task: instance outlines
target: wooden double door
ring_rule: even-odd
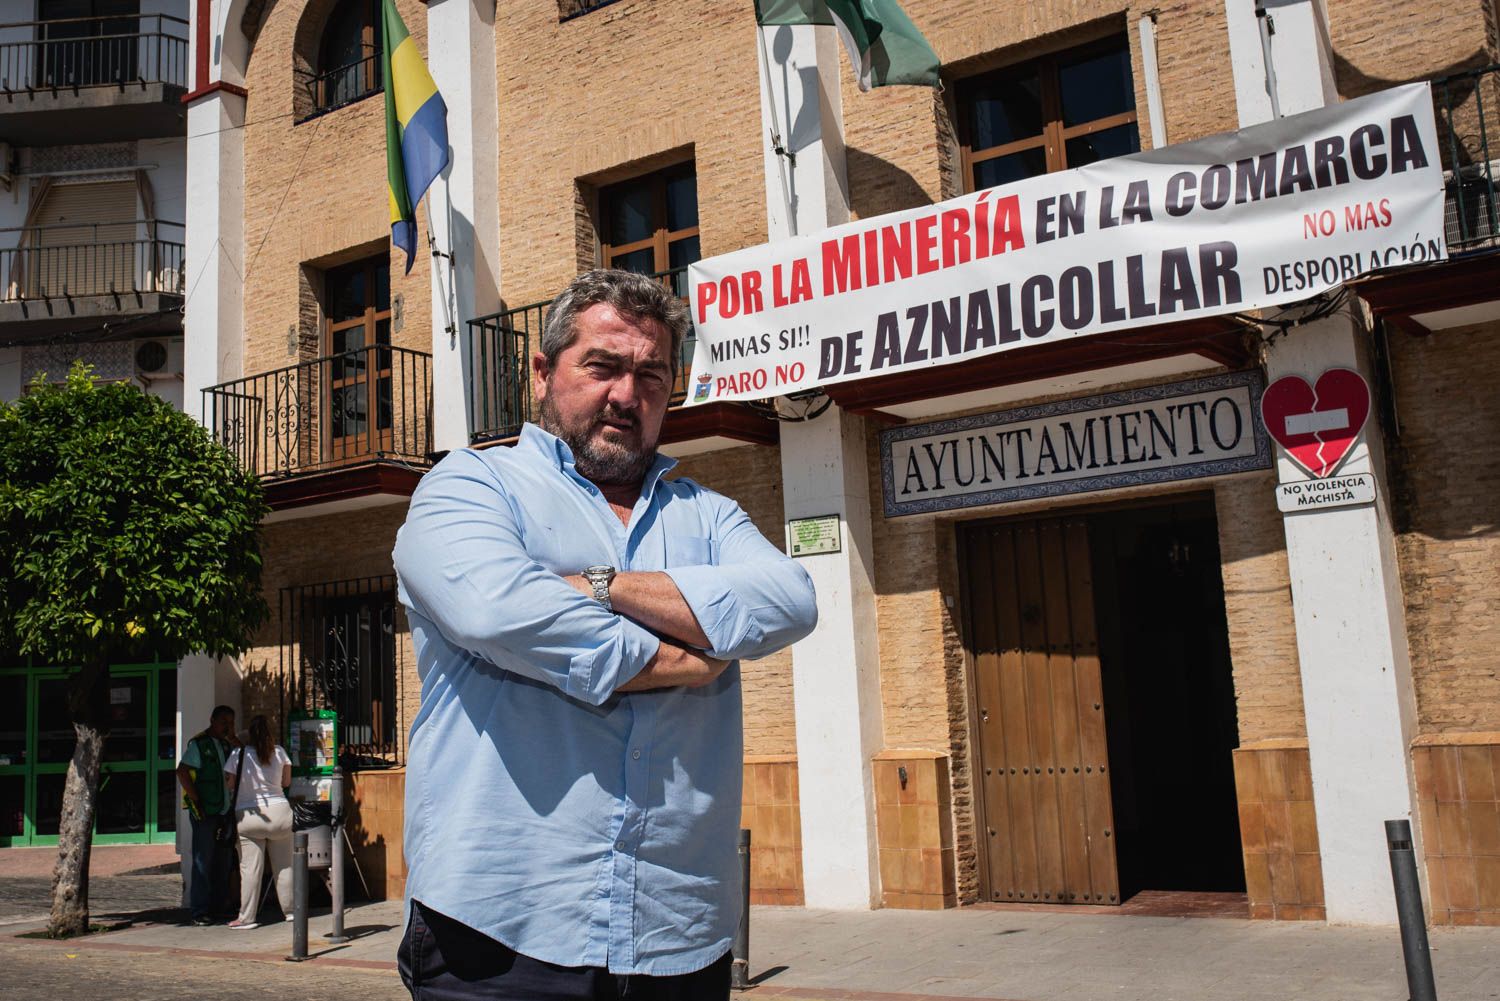
[[[1109,905],[1120,901],[1102,680],[1087,520],[1076,517],[960,526],[960,549],[968,647],[971,654],[981,897],[992,901]]]

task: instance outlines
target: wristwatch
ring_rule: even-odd
[[[593,565],[582,570],[582,576],[589,582],[593,590],[592,595],[606,610],[613,611],[610,597],[609,586],[616,574],[616,570],[613,566],[605,565]]]

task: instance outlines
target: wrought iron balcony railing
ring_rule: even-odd
[[[187,88],[189,21],[164,14],[141,14],[7,23],[0,26],[0,64],[0,91],[4,94],[71,91],[76,94],[83,88],[142,86],[156,82]],[[11,40],[15,35],[31,35],[29,39]]]
[[[539,345],[549,299],[470,320],[469,408],[473,423],[471,442],[499,440],[518,435],[523,424],[532,419],[533,405],[530,358]],[[669,405],[676,406],[684,401],[695,344],[691,331],[679,350],[677,372]],[[679,294],[686,296],[686,266],[652,274]]]
[[[183,293],[183,224],[161,220],[124,220],[112,222],[56,224],[0,229],[0,253],[0,279],[5,282],[0,302],[159,292]]]
[[[587,14],[617,2],[619,0],[563,0],[559,5],[559,21],[564,22]]]
[[[431,464],[431,354],[382,344],[324,357],[214,386],[203,391],[203,420],[218,441],[234,454],[243,467],[264,478],[282,478],[381,460],[423,468]]]
[[[302,121],[353,103],[367,96],[384,91],[380,59],[380,53],[376,53],[354,62],[315,74],[300,70],[294,71],[298,84],[304,90],[297,103],[298,121]]]
[[[1500,136],[1500,65],[1493,65],[1433,79],[1432,86],[1447,189],[1445,220],[1446,238],[1450,253],[1496,246],[1500,233],[1500,207],[1496,203],[1496,176],[1500,170],[1490,146],[1492,136]]]

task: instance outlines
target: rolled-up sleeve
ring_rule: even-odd
[[[660,641],[646,629],[603,608],[528,556],[509,496],[481,457],[467,450],[453,453],[425,475],[413,495],[406,522],[399,531],[393,555],[403,601],[432,622],[448,641],[502,668],[554,686],[583,702],[599,705],[644,668],[657,654]]]
[[[749,659],[766,656],[807,636],[817,624],[817,604],[812,581],[804,569],[767,541],[743,510],[727,498],[717,497],[715,534],[719,552],[717,564],[670,568],[666,570],[711,642],[710,655],[724,660]]]

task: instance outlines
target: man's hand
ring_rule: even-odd
[[[711,644],[693,612],[669,575],[658,571],[626,571],[617,573],[610,585],[610,598],[614,611],[655,632],[691,647],[707,649]],[[566,575],[562,579],[588,598],[593,599],[593,586],[582,575]]]
[[[710,657],[699,651],[665,640],[661,644],[657,654],[633,679],[617,688],[616,692],[625,693],[657,690],[676,687],[696,688],[709,684],[717,678],[727,666],[728,662]]]

